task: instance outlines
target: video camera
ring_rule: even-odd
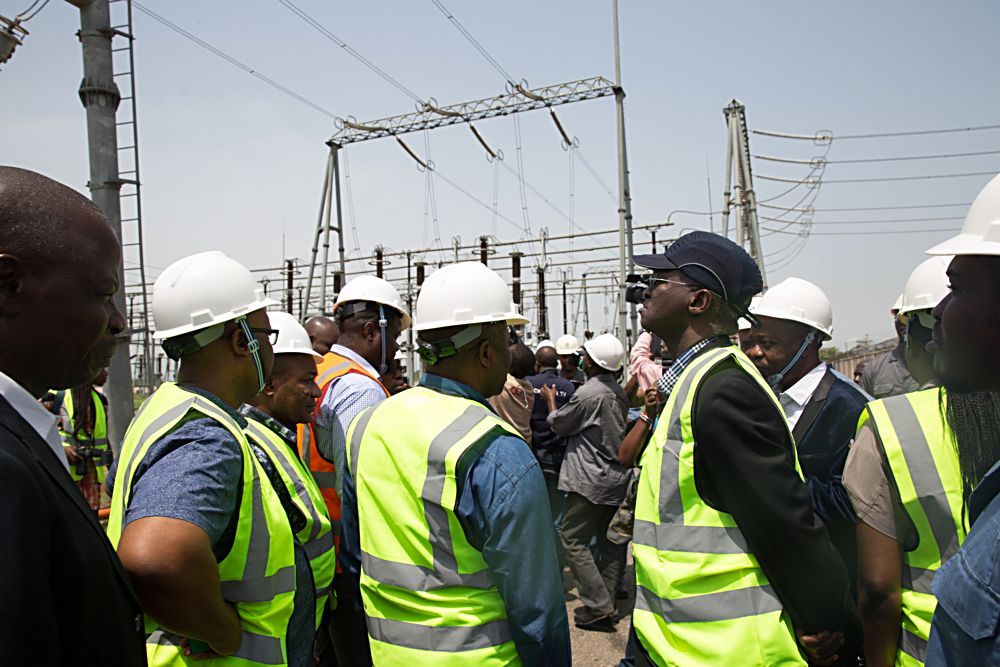
[[[81,445],[77,447],[77,453],[80,458],[75,464],[75,473],[81,477],[87,472],[87,462],[93,460],[96,466],[101,466],[108,467],[113,463],[114,459],[112,451],[106,448],[99,448],[92,446]]]
[[[648,286],[648,276],[636,274],[630,274],[626,276],[626,283],[625,298],[626,302],[636,304],[642,304],[644,300],[644,294]]]

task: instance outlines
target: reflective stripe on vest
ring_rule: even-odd
[[[692,413],[699,386],[710,370],[729,359],[755,380],[774,405],[776,419],[784,417],[779,403],[758,371],[738,348],[730,346],[708,350],[695,357],[683,371],[667,401],[650,443],[641,457],[633,547],[638,589],[632,623],[639,639],[657,664],[740,666],[805,665],[790,622],[774,590],[747,545],[746,540],[731,514],[712,509],[698,493],[694,472],[695,442]],[[801,477],[794,448],[789,449],[789,463]]]
[[[901,505],[913,524],[918,536],[916,549],[904,552],[901,591],[901,632],[897,649],[897,665],[923,664],[936,600],[931,590],[931,580],[941,565],[957,552],[967,532],[963,517],[962,482],[954,435],[947,423],[945,408],[946,395],[944,388],[933,388],[870,402],[866,410],[898,490]]]
[[[293,501],[306,518],[306,523],[298,535],[309,560],[316,589],[316,627],[321,623],[336,565],[336,558],[334,538],[328,513],[319,488],[292,448],[270,429],[249,417],[246,432],[265,451],[282,478]]]
[[[357,488],[362,567],[361,580],[373,657],[376,664],[400,664],[410,659],[445,665],[520,664],[506,617],[506,610],[481,553],[468,543],[453,511],[457,498],[456,468],[463,453],[496,429],[518,436],[515,430],[479,403],[419,387],[397,395],[359,414],[348,431],[348,464]],[[442,654],[432,658],[426,651]]]
[[[242,457],[242,493],[239,499],[236,532],[231,550],[218,565],[222,597],[235,604],[243,630],[243,639],[234,659],[221,658],[214,661],[220,665],[232,664],[242,667],[286,664],[285,638],[294,603],[295,577],[293,538],[284,509],[262,468],[251,452],[245,435],[237,422],[226,412],[205,398],[167,382],[147,399],[129,427],[120,455],[108,525],[108,537],[116,547],[120,540],[139,465],[151,447],[181,424],[190,412],[198,413],[195,418],[211,418],[226,428],[240,446]],[[147,616],[147,658],[152,667],[188,665],[177,643],[158,628],[154,620]]]

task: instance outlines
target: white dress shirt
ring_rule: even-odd
[[[779,395],[779,401],[785,413],[790,429],[794,429],[807,404],[811,399],[819,384],[826,372],[827,368],[825,363],[821,362],[793,385]]]
[[[0,371],[0,394],[11,406],[37,433],[49,446],[67,471],[69,467],[61,439],[57,428],[56,417],[48,411],[24,388],[4,373]]]

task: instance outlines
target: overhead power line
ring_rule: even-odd
[[[865,231],[823,232],[804,232],[810,236],[820,235],[823,236],[844,236],[867,235],[904,234],[929,233],[956,233],[960,230],[951,228],[953,229],[920,229]],[[803,234],[803,231],[789,231],[781,229],[773,229],[762,226],[761,228],[773,233],[792,234],[799,235]]]
[[[425,103],[423,99],[396,79],[390,75],[340,38],[302,9],[289,0],[278,0],[278,2],[287,8],[325,37],[336,44],[356,60],[375,73],[383,79],[421,105]]]
[[[465,38],[490,64],[508,83],[515,85],[515,78],[506,70],[502,66],[462,24],[446,6],[439,0],[430,0],[438,9],[455,27]]]
[[[215,55],[297,101],[331,118],[336,119],[337,115],[324,107],[295,92],[274,80],[266,76],[249,66],[201,39],[160,15],[133,0],[132,5],[141,12],[193,42]]]
[[[768,204],[759,204],[758,207],[794,212],[810,212],[814,213],[831,212],[854,212],[871,211],[896,210],[938,208],[957,207],[967,207],[971,205],[971,202],[963,203],[937,204],[910,205],[900,206],[879,206],[815,209],[791,208]]]
[[[793,183],[804,183],[812,187],[817,187],[820,183],[829,184],[867,183],[882,182],[891,182],[921,180],[971,177],[996,175],[997,171],[988,171],[984,172],[974,172],[951,174],[939,174],[915,176],[867,178],[851,179],[836,179],[816,178],[797,181],[793,179],[763,175],[758,175],[759,179],[778,182]]]
[[[828,143],[835,140],[846,140],[884,138],[941,134],[996,130],[1000,129],[1000,124],[973,126],[951,128],[890,132],[836,135],[829,131],[822,130],[810,135],[761,130],[751,130],[754,135],[776,138],[811,141],[822,144]]]
[[[841,224],[879,224],[884,223],[888,224],[903,223],[953,221],[959,221],[965,219],[960,216],[892,219],[866,220],[852,220],[794,221],[764,216],[759,219],[773,222],[784,223],[796,222],[796,224],[803,224],[807,225],[814,224],[826,225]]]
[[[822,157],[816,157],[808,159],[802,159],[786,158],[762,155],[752,155],[756,159],[791,164],[796,164],[816,166],[835,164],[850,164],[873,163],[939,159],[968,157],[1000,154],[1000,150],[944,154],[874,158],[844,159],[838,160],[828,160]]]

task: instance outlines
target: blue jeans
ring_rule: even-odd
[[[561,570],[565,565],[565,559],[561,536],[561,531],[563,510],[565,499],[565,493],[557,489],[559,476],[558,473],[545,471],[544,475],[548,496],[549,507],[552,515],[558,562]]]

